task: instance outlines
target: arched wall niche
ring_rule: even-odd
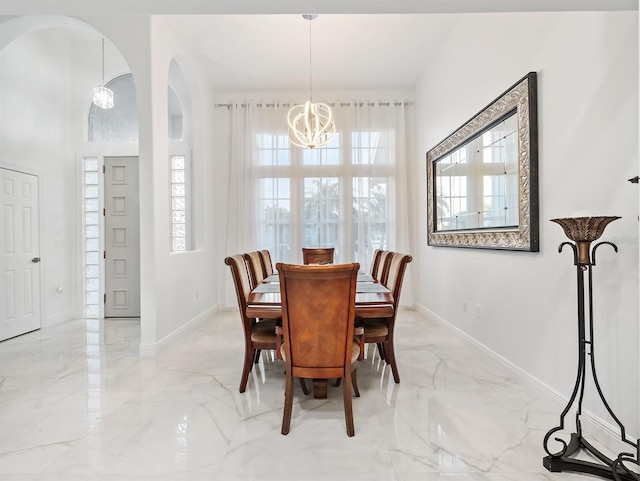
[[[184,62],[175,57],[170,60],[168,75],[168,91],[169,141],[176,141],[181,140],[192,146],[193,143],[193,111],[192,88],[186,77],[183,67]]]

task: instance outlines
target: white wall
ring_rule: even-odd
[[[215,252],[213,236],[217,210],[212,200],[213,168],[213,145],[209,132],[211,128],[211,95],[205,81],[206,73],[198,69],[198,62],[173,34],[169,24],[161,17],[128,17],[89,17],[85,19],[107,34],[121,50],[131,69],[136,85],[140,117],[141,219],[142,329],[141,354],[151,354],[163,340],[179,331],[190,322],[206,315],[216,306],[214,267]],[[197,226],[195,250],[174,255],[170,251],[170,227],[169,154],[167,108],[167,88],[170,63],[175,56],[191,89],[195,130],[193,134],[194,192],[194,222]],[[130,28],[123,28],[123,23],[131,23]]]
[[[143,353],[153,353],[161,341],[215,308],[213,229],[217,214],[212,199],[212,142],[207,134],[211,129],[208,88],[189,53],[160,22],[152,29],[150,16],[88,17],[82,21],[56,16],[52,17],[24,17],[1,24],[0,67],[0,167],[11,167],[40,175],[42,186],[42,273],[44,324],[82,316],[82,293],[79,159],[83,154],[118,155],[140,155],[142,302],[141,331]],[[170,255],[167,102],[167,79],[170,60],[176,56],[191,88],[195,131],[192,137],[195,181],[194,190],[194,221],[196,225],[196,251]],[[136,84],[139,112],[140,146],[98,145],[86,143],[86,122],[92,87],[100,81],[99,38],[106,36],[106,80],[130,70]],[[63,285],[63,295],[56,295],[56,287]]]
[[[600,382],[611,405],[633,438],[640,435],[638,371],[638,186],[626,181],[638,173],[638,12],[595,13],[472,14],[460,16],[458,25],[429,64],[417,88],[417,131],[419,156],[414,166],[417,234],[411,271],[416,289],[414,298],[430,315],[448,322],[567,398],[573,388],[577,363],[576,276],[570,249],[558,254],[557,246],[566,239],[560,227],[548,219],[578,215],[619,215],[623,218],[609,225],[602,239],[617,243],[619,254],[604,246],[598,252],[598,264],[594,269],[595,351]],[[540,235],[540,253],[533,253],[433,247],[426,245],[426,152],[528,72],[538,72]],[[586,408],[611,424],[591,382],[587,386]],[[475,317],[475,305],[481,305],[481,320]],[[463,300],[471,307],[463,313]]]
[[[40,185],[40,233],[42,326],[46,326],[74,316],[76,303],[75,294],[78,287],[74,273],[76,262],[75,252],[77,248],[75,194],[76,175],[74,158],[69,147],[69,106],[72,93],[69,88],[70,68],[70,41],[55,30],[42,30],[19,37],[0,50],[0,166],[38,175]],[[62,294],[55,294],[60,285],[63,290]]]

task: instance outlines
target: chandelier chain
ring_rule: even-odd
[[[312,44],[311,25],[314,17],[309,16],[311,17],[308,19],[309,23],[309,92],[310,92],[309,96],[309,100],[312,101],[312,48]]]
[[[102,69],[102,83],[104,86],[105,72],[105,52],[104,41],[104,37],[102,37],[101,47]]]

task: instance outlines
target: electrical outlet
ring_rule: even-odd
[[[477,319],[481,319],[481,306],[478,304],[476,304],[475,307],[475,316]]]

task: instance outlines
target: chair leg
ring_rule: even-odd
[[[335,387],[339,387],[341,383],[341,379],[343,378],[336,378],[335,385]]]
[[[358,390],[357,381],[357,369],[353,369],[351,374],[353,390],[356,397],[360,397],[359,388]]]
[[[289,432],[291,419],[293,398],[293,377],[287,374],[286,378],[285,389],[285,400],[283,412],[283,419],[281,433],[283,435],[287,435]]]
[[[304,394],[307,395],[309,394],[309,391],[306,385],[305,380],[304,378],[299,378],[302,389]]]
[[[377,343],[377,346],[378,350],[381,360],[386,360],[385,355],[384,344],[382,343]]]
[[[392,341],[387,341],[385,348],[385,352],[387,356],[387,363],[390,364],[395,383],[400,383],[400,379],[396,361],[395,353],[393,343]]]
[[[346,427],[348,437],[353,437],[355,433],[354,427],[354,423],[352,405],[351,382],[347,382],[350,380],[345,380],[345,383],[343,385],[343,395],[345,415]],[[351,377],[348,371],[347,376]]]
[[[252,365],[255,357],[255,350],[245,347],[245,355],[239,390],[240,394],[245,392],[249,374],[252,369]]]
[[[255,351],[254,364],[258,364],[260,359],[261,351],[260,349],[256,349]]]

